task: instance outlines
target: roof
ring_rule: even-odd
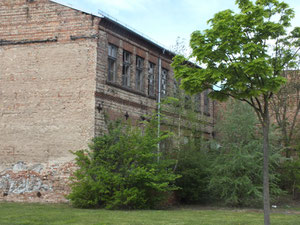
[[[66,3],[67,0],[49,0],[51,1],[70,8],[89,14],[100,18],[103,18],[109,21],[118,26],[122,29],[124,29],[135,35],[140,38],[152,45],[162,50],[163,53],[168,52],[170,55],[175,56],[176,54],[165,47],[161,44],[147,36],[138,31],[123,23],[122,23],[116,19],[109,15],[98,9],[93,9],[93,11],[88,11],[78,6],[74,5],[70,3]]]

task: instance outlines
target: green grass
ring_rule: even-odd
[[[66,205],[21,204],[19,203],[0,203],[0,225],[64,225],[68,224],[77,225],[154,225],[202,225],[263,225],[263,215],[261,211],[257,210],[236,210],[226,209],[186,208],[178,208],[170,210],[147,210],[125,211],[120,211],[81,209],[76,209]],[[300,225],[300,211],[283,211],[281,212],[272,212],[271,219],[272,225]]]

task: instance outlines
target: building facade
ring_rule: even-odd
[[[175,82],[171,65],[174,54],[141,35],[105,16],[91,14],[48,0],[1,0],[0,5],[0,145],[0,200],[25,201],[39,201],[60,202],[65,201],[64,196],[69,190],[67,185],[69,175],[74,168],[72,151],[86,148],[91,139],[105,130],[105,113],[111,118],[131,119],[135,121],[141,120],[157,108],[158,97],[173,95]],[[212,135],[214,109],[213,102],[209,101],[205,92],[196,97],[198,104],[199,119],[207,121],[202,131],[208,136]]]

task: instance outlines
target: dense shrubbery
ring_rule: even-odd
[[[280,172],[280,184],[283,189],[295,199],[300,199],[300,136],[299,131],[300,133],[300,128],[298,125],[294,131],[295,131],[293,142],[290,146],[285,147],[285,152],[287,152],[286,148],[289,148],[288,152],[292,153],[292,157],[286,158],[284,162],[281,164],[279,172]]]
[[[183,203],[203,203],[208,202],[210,198],[209,193],[207,188],[209,180],[209,173],[208,173],[210,165],[209,155],[206,151],[197,149],[194,142],[190,142],[190,143],[183,145],[183,149],[179,153],[179,160],[177,168],[176,173],[182,176],[176,180],[176,185],[181,188],[177,192],[176,190],[176,195],[179,201]]]
[[[300,159],[297,155],[297,157],[293,158],[290,158],[286,159],[284,163],[282,163],[280,170],[280,183],[281,187],[285,190],[290,194],[291,194],[294,199],[299,199],[300,197]],[[297,151],[298,156],[300,151]]]
[[[176,190],[177,199],[183,203],[204,203],[213,201],[231,206],[259,206],[262,201],[262,136],[254,112],[246,105],[233,102],[228,105],[228,110],[222,114],[216,127],[218,135],[216,140],[205,141],[190,133],[189,141],[185,140],[187,133],[177,124],[177,132],[172,138],[167,131],[157,138],[157,124],[153,121],[136,128],[120,123],[113,123],[109,126],[108,133],[94,139],[89,150],[83,150],[75,152],[78,169],[73,176],[72,191],[68,198],[76,207],[103,207],[111,209],[134,209],[157,208],[167,199],[172,191]],[[270,141],[275,144],[270,146],[270,178],[271,196],[276,197],[283,192],[278,186],[279,180],[279,164],[281,165],[281,187],[293,192],[300,188],[300,160],[286,161],[283,165],[278,162],[283,162],[279,149],[274,147],[278,141],[270,134]],[[157,144],[166,141],[162,146],[168,146],[160,156],[160,162],[157,161]],[[177,134],[185,134],[184,138]]]
[[[256,117],[252,109],[248,105],[239,103],[231,102],[228,106],[228,110],[222,115],[222,119],[217,126],[217,132],[220,134],[218,139],[216,140],[218,144],[211,145],[212,163],[210,167],[210,179],[208,187],[211,194],[217,199],[224,201],[226,205],[239,206],[255,206],[261,204],[262,200],[262,167],[263,163],[262,142],[262,136],[257,125]],[[269,167],[271,196],[275,197],[282,193],[278,185],[278,181],[277,168],[281,157],[278,149],[271,145],[270,148],[270,162]],[[277,142],[275,140],[270,142]]]
[[[143,129],[136,128],[120,123],[116,123],[108,128],[108,133],[94,139],[90,146],[90,150],[82,150],[75,153],[76,157],[76,161],[79,168],[73,176],[72,191],[68,196],[73,205],[79,207],[104,207],[110,209],[136,209],[155,208],[160,206],[168,196],[169,192],[177,189],[173,182],[178,176],[173,173],[172,161],[161,158],[158,163],[157,156],[157,144],[162,140],[168,137],[167,133],[157,138],[157,126],[152,122],[144,125]]]
[[[195,146],[192,142],[186,151],[181,151],[181,155],[177,173],[183,176],[177,180],[177,185],[182,189],[178,191],[180,199],[184,202],[192,202],[215,201],[221,202],[231,206],[256,206],[262,202],[262,137],[257,126],[256,118],[251,108],[244,104],[232,103],[228,105],[228,110],[222,114],[217,127],[218,139],[209,142],[209,145]],[[271,145],[270,164],[270,184],[272,196],[274,197],[279,195],[281,191],[277,184],[278,178],[276,171],[280,157],[279,150]]]

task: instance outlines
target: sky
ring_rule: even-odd
[[[150,38],[164,47],[171,49],[175,45],[177,37],[183,39],[188,43],[191,33],[196,30],[203,30],[208,28],[207,21],[213,17],[216,12],[227,9],[231,9],[234,11],[238,11],[234,0],[53,0],[76,8],[84,10],[90,13],[97,14],[101,11],[118,20],[121,24],[126,25],[141,33],[145,36]],[[300,0],[284,0],[290,7],[294,9],[296,15],[292,22],[292,26],[300,26]]]

